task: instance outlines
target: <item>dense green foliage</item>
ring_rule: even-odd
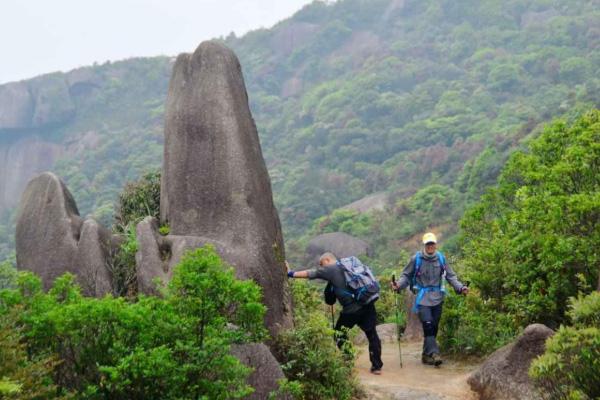
[[[482,297],[495,310],[512,314],[518,327],[533,322],[541,322],[553,327],[564,321],[568,298],[596,286],[600,261],[597,249],[600,242],[600,226],[597,222],[600,217],[600,111],[592,111],[570,125],[563,121],[558,121],[547,127],[541,135],[530,143],[528,151],[515,153],[503,170],[497,187],[487,193],[479,204],[469,210],[461,224],[464,237],[464,264],[467,277],[481,292]]]
[[[81,296],[70,275],[59,278],[47,294],[42,293],[40,279],[27,272],[20,275],[18,289],[0,291],[0,314],[4,319],[8,313],[19,310],[18,316],[13,325],[13,332],[22,330],[29,357],[42,357],[47,354],[54,354],[59,362],[53,373],[54,383],[63,391],[74,391],[79,399],[128,399],[137,398],[192,399],[204,398],[225,399],[239,398],[253,391],[244,381],[250,370],[229,354],[230,344],[264,340],[266,334],[263,324],[264,306],[260,303],[261,295],[259,287],[251,281],[242,282],[235,279],[232,268],[224,264],[212,248],[206,247],[187,254],[176,268],[173,279],[165,289],[163,298],[141,296],[133,303],[121,298],[106,297],[102,299],[86,298]]]
[[[160,192],[161,174],[157,171],[153,171],[145,174],[139,179],[135,181],[127,183],[118,198],[117,208],[114,219],[113,230],[119,232],[125,232],[128,226],[133,226],[149,215],[159,219],[160,211]]]
[[[486,354],[509,341],[517,333],[530,323],[543,323],[554,328],[565,322],[570,298],[581,293],[589,293],[596,285],[599,273],[597,248],[600,244],[600,227],[597,223],[600,216],[600,109],[588,113],[570,124],[560,120],[548,125],[540,136],[529,143],[528,150],[514,153],[503,170],[496,187],[490,189],[479,202],[468,211],[461,222],[461,244],[463,255],[456,269],[474,288],[466,299],[451,296],[447,299],[441,326],[441,340],[446,351],[465,354]],[[578,311],[571,316],[576,322],[586,315],[597,318],[589,307],[576,302]],[[589,321],[582,324],[594,324]]]
[[[571,301],[571,309],[568,314],[574,326],[562,326],[554,336],[547,341],[546,353],[533,362],[529,373],[546,398],[553,399],[595,399],[600,398],[600,292],[595,292],[587,296],[578,298]]]
[[[52,380],[52,374],[57,365],[57,361],[49,357],[42,356],[38,358],[32,359],[28,356],[26,347],[23,343],[24,339],[22,332],[14,328],[17,318],[14,311],[8,314],[2,313],[0,320],[0,399],[13,400],[27,400],[62,399],[67,397],[57,395],[56,388]]]
[[[357,381],[353,371],[354,363],[354,357],[348,357],[338,350],[333,337],[334,332],[327,315],[328,311],[323,302],[320,288],[303,281],[293,281],[292,290],[295,308],[294,313],[295,328],[280,335],[277,339],[277,345],[284,359],[282,367],[289,381],[296,382],[299,386],[295,398],[309,400],[349,400],[359,393]],[[351,345],[348,341],[347,353],[352,354]]]
[[[14,265],[10,261],[0,262],[0,290],[5,289],[12,288],[16,284],[17,278],[17,272]]]
[[[461,356],[478,356],[488,354],[511,341],[518,334],[512,315],[497,312],[486,304],[477,291],[471,291],[468,296],[460,296],[452,293],[447,295],[444,304],[444,309],[440,325],[440,332],[439,343],[443,352]]]

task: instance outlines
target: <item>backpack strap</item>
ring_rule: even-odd
[[[440,291],[445,293],[444,285],[443,281],[447,266],[445,256],[441,252],[437,251],[436,252],[437,257],[440,264],[440,286],[431,286],[423,287],[419,285],[416,281],[417,276],[419,275],[423,257],[420,251],[415,254],[415,271],[413,275],[411,289],[415,287],[418,291],[412,311],[416,313],[418,312],[418,308],[422,299],[427,292],[436,291]]]
[[[442,270],[442,274],[446,272],[446,269],[447,265],[445,257],[440,251],[437,251],[436,253],[438,257],[439,263],[440,261],[440,266]]]

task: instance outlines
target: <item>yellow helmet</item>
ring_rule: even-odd
[[[435,234],[431,232],[427,232],[429,233],[424,234],[422,239],[423,243],[424,244],[433,243],[437,243],[437,239]]]

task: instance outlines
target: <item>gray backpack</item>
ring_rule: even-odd
[[[379,298],[380,287],[379,283],[368,266],[363,264],[356,256],[349,257],[340,259],[337,264],[343,271],[345,276],[347,289],[344,293],[350,296],[359,304],[364,305],[371,304]]]

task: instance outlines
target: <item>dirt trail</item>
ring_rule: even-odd
[[[468,376],[477,366],[448,360],[439,368],[422,364],[421,359],[422,342],[402,342],[403,369],[399,366],[398,347],[396,342],[383,343],[382,357],[384,364],[382,375],[377,376],[370,373],[370,364],[367,348],[362,348],[356,363],[356,368],[359,380],[367,392],[367,398],[379,400],[445,400],[450,399],[473,400],[477,399],[476,394],[471,391],[466,381]]]

